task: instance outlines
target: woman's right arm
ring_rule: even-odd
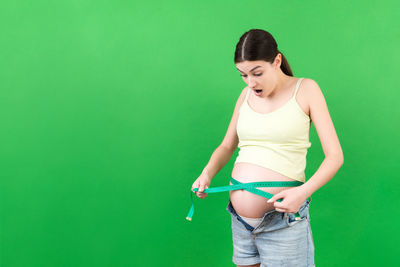
[[[226,134],[221,144],[216,148],[211,156],[209,161],[203,170],[201,174],[192,185],[192,189],[195,188],[199,188],[199,192],[195,192],[198,197],[203,198],[208,195],[205,193],[201,193],[204,189],[208,187],[211,181],[222,168],[228,163],[236,149],[238,144],[238,138],[236,130],[237,121],[239,114],[239,110],[245,98],[247,91],[247,87],[242,90],[242,91],[236,103],[234,111]]]

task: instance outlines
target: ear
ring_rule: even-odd
[[[279,51],[278,53],[274,60],[274,67],[278,69],[278,67],[279,69],[282,62],[282,55]]]

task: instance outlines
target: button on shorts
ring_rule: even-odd
[[[235,265],[251,265],[261,263],[260,267],[314,267],[314,245],[310,223],[309,209],[309,205],[311,201],[307,199],[300,208],[298,212],[300,215],[300,220],[295,220],[295,213],[280,212],[272,210],[265,213],[260,223],[254,227],[248,224],[237,214],[230,200],[226,209],[230,213],[231,217],[233,248],[233,255],[232,260]]]

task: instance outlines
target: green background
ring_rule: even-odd
[[[86,1],[28,1],[2,0],[0,6],[0,116],[1,120],[0,177],[0,264],[5,267],[38,266],[233,266],[230,217],[227,211],[228,193],[210,194],[204,199],[195,198],[196,211],[192,223],[185,219],[190,207],[190,188],[225,135],[238,96],[245,85],[233,62],[234,50],[240,36],[249,29],[260,28],[268,31],[276,38],[279,48],[287,58],[295,76],[314,79],[322,89],[344,153],[344,164],[333,179],[313,194],[310,210],[315,250],[316,266],[393,266],[397,261],[399,232],[398,193],[399,186],[398,163],[400,158],[399,145],[399,29],[397,1]],[[315,173],[324,157],[317,133],[312,124],[306,171],[307,179]],[[212,181],[211,187],[227,185],[238,149],[231,160]]]

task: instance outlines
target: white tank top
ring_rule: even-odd
[[[278,109],[265,114],[254,111],[248,104],[248,97],[251,90],[248,88],[245,100],[240,108],[237,124],[237,133],[239,140],[238,146],[240,149],[235,162],[247,162],[271,169],[295,180],[305,182],[305,173],[307,149],[312,145],[309,141],[310,119],[298,104],[295,98],[300,84],[303,78],[299,78],[296,84],[295,90],[291,99]]]

